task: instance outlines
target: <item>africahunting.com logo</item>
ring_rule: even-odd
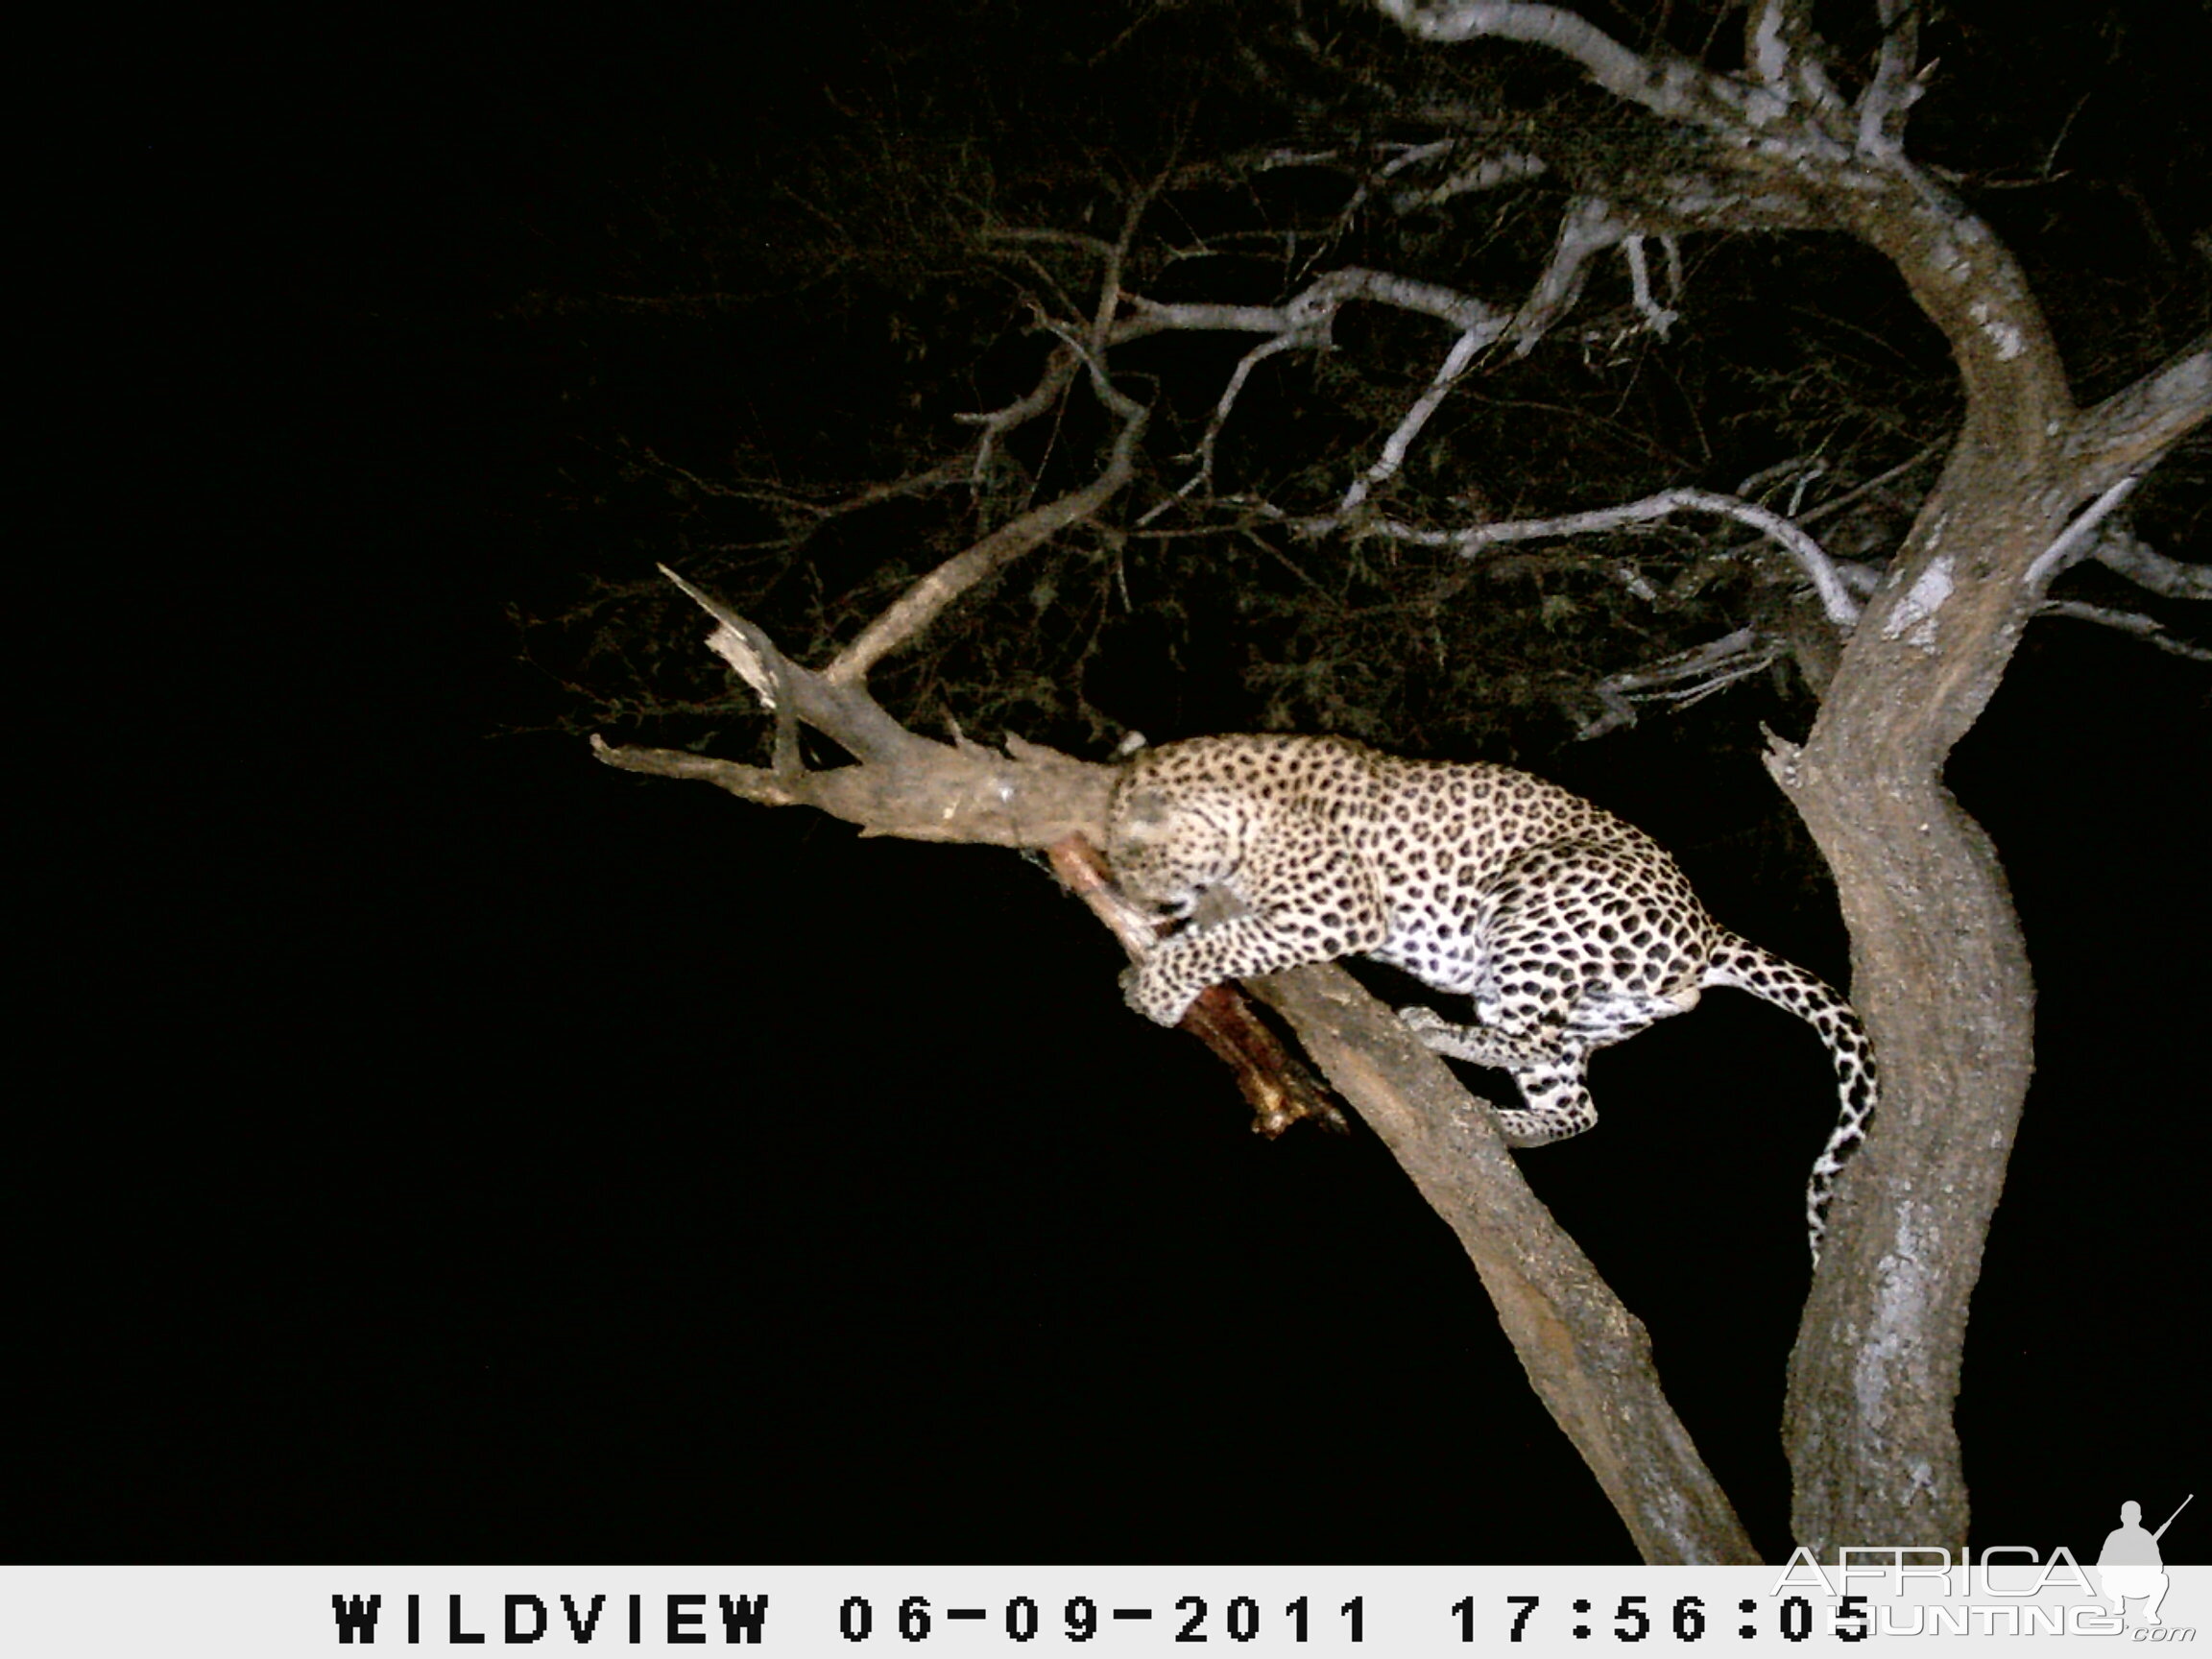
[[[1849,1546],[1839,1551],[1839,1565],[1823,1570],[1801,1549],[1776,1582],[1772,1594],[1816,1587],[1841,1599],[1837,1630],[1848,1640],[1869,1635],[2124,1636],[2139,1643],[2193,1643],[2199,1634],[2194,1623],[2175,1623],[2166,1604],[2174,1584],[2160,1544],[2192,1497],[2191,1493],[2154,1531],[2142,1527],[2142,1506],[2131,1499],[2118,1506],[2119,1526],[2108,1532],[2091,1568],[2061,1544],[2044,1556],[2029,1546],[1992,1546],[1954,1561],[1946,1549],[1911,1546]]]

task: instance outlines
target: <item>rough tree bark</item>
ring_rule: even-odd
[[[2212,353],[2203,345],[2095,410],[2076,412],[2032,298],[1993,238],[1980,255],[1994,270],[1961,281],[1947,239],[1928,234],[1929,204],[1891,202],[1872,224],[1953,343],[1968,391],[1968,420],[1947,469],[1847,648],[1804,749],[1776,744],[1769,765],[1832,866],[1853,944],[1854,992],[1884,1059],[1886,1121],[1854,1174],[1839,1229],[1807,1307],[1792,1358],[1785,1433],[1794,1475],[1793,1529],[1824,1557],[1851,1541],[1964,1545],[1969,1504],[1953,1421],[1969,1304],[2032,1069],[2033,982],[1997,849],[1942,784],[1943,762],[1989,701],[2048,579],[2035,565],[2068,533],[2070,513],[2136,477],[2212,403]],[[2015,351],[1984,319],[2009,316],[2032,347]]]

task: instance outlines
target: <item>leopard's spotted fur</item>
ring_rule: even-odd
[[[1823,981],[1714,923],[1669,854],[1642,831],[1571,792],[1506,766],[1407,760],[1332,737],[1216,736],[1139,752],[1115,790],[1108,857],[1124,891],[1172,916],[1189,917],[1205,892],[1223,888],[1241,912],[1167,936],[1123,977],[1131,1006],[1162,1024],[1174,1024],[1207,984],[1361,952],[1473,1001],[1475,1022],[1456,1026],[1424,1006],[1400,1015],[1432,1050],[1513,1074],[1526,1106],[1497,1111],[1509,1144],[1527,1148],[1581,1133],[1598,1118],[1583,1079],[1590,1053],[1695,1005],[1705,986],[1737,986],[1811,1022],[1831,1052],[1840,1097],[1839,1118],[1811,1175],[1806,1216],[1816,1262],[1838,1171],[1863,1140],[1878,1101],[1871,1047],[1855,1011]]]

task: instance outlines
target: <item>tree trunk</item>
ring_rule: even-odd
[[[1846,1181],[1791,1359],[1784,1439],[1794,1470],[1793,1534],[1825,1561],[1842,1544],[1964,1545],[1969,1506],[1951,1410],[1959,1390],[1967,1310],[2032,1068],[2032,982],[2023,936],[1995,847],[1940,782],[1941,762],[1960,733],[1958,701],[1985,702],[2009,656],[2023,616],[2016,578],[1958,582],[1930,615],[1896,594],[1861,627],[1802,752],[1779,748],[1769,763],[1833,867],[1853,947],[1853,996],[1875,1039],[1883,1077],[1882,1118]],[[1930,501],[1914,539],[1985,570],[2017,571],[2062,529],[1997,469],[1962,454]],[[1924,600],[1944,581],[1942,558],[1915,561]]]
[[[2074,541],[2212,404],[2212,354],[2202,341],[2099,406],[2078,411],[2041,312],[2016,262],[1985,225],[1925,180],[1894,180],[1857,208],[1853,229],[1890,259],[1951,345],[1967,398],[1965,424],[1944,472],[1851,638],[1803,751],[1778,744],[1768,762],[1833,868],[1853,949],[1853,997],[1873,1037],[1882,1072],[1882,1118],[1846,1179],[1791,1358],[1783,1438],[1794,1471],[1793,1531],[1825,1561],[1843,1544],[1964,1547],[1970,1514],[1952,1409],[1959,1389],[1967,1312],[2032,1068],[2032,977],[1997,850],[1941,783],[1944,762],[1992,697],[2063,548],[2076,507],[2104,491]]]

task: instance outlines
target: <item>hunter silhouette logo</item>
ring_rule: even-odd
[[[2143,1622],[2150,1626],[2161,1623],[2156,1611],[2169,1587],[2158,1542],[2195,1495],[2191,1493],[2155,1532],[2148,1532],[2140,1526],[2141,1506],[2133,1501],[2123,1503],[2120,1513],[2122,1526],[2108,1534],[2097,1559],[2099,1576],[2115,1617],[2125,1619],[2128,1599],[2144,1600]]]

